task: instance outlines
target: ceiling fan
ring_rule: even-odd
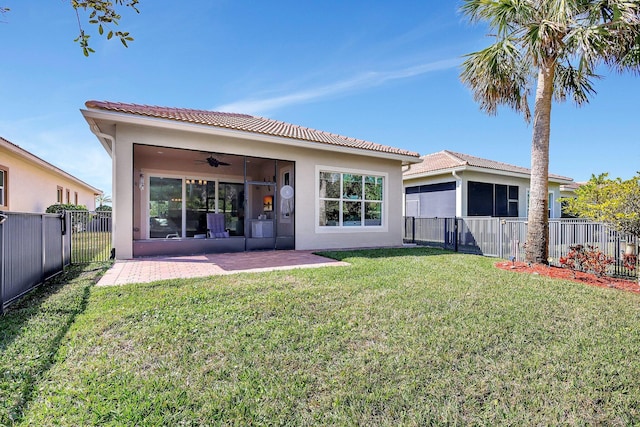
[[[216,168],[220,166],[230,166],[231,164],[217,159],[211,155],[209,157],[204,160],[199,160],[196,162],[202,163],[206,163],[210,165],[211,167],[215,167]]]

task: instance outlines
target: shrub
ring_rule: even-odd
[[[46,208],[46,213],[61,213],[64,211],[76,210],[77,211],[88,211],[87,207],[85,205],[65,204],[53,204]]]
[[[594,246],[574,245],[576,246],[570,246],[570,252],[565,256],[560,258],[559,261],[563,268],[568,268],[572,270],[595,274],[597,277],[601,277],[606,274],[609,265],[614,264],[614,259],[606,255]]]

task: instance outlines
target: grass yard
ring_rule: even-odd
[[[640,295],[499,270],[492,265],[497,260],[424,248],[329,253],[352,266],[245,274],[104,288],[91,287],[81,276],[70,280],[70,287],[56,287],[32,298],[33,308],[22,305],[1,319],[0,366],[3,377],[0,424],[35,425],[421,425],[437,424],[524,425],[640,424]],[[36,344],[43,334],[53,337]],[[50,319],[41,327],[39,317]]]

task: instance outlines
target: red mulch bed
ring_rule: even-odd
[[[562,268],[543,265],[529,265],[523,262],[516,262],[502,261],[495,264],[496,267],[505,270],[521,273],[538,274],[553,278],[573,281],[593,286],[618,289],[638,293],[640,293],[640,287],[637,281],[625,280],[606,276],[600,278],[592,274],[585,273]]]

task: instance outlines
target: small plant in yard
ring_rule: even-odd
[[[577,245],[573,246],[570,246],[570,251],[566,256],[560,257],[559,262],[563,268],[568,268],[574,271],[580,271],[594,274],[598,277],[603,277],[606,273],[609,265],[614,264],[614,259],[606,255],[596,247],[591,245]]]
[[[636,269],[637,262],[637,255],[633,254],[623,254],[623,266],[627,269],[632,270],[632,271]]]

